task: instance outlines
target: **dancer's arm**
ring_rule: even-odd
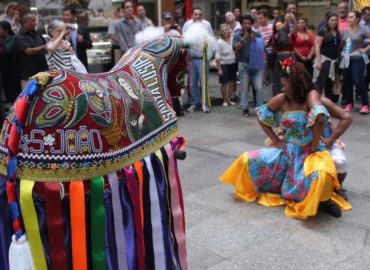
[[[273,98],[267,103],[267,107],[270,111],[275,113],[279,111],[283,105],[285,101],[285,97],[283,94],[279,94]],[[283,142],[275,133],[272,128],[259,120],[258,121],[263,130],[276,146],[277,147],[281,147]]]
[[[337,125],[333,130],[332,135],[328,138],[326,138],[322,141],[328,146],[326,147],[331,147],[334,142],[348,129],[351,124],[353,120],[351,115],[347,112],[346,112],[340,107],[334,103],[329,99],[325,97],[321,97],[321,101],[325,106],[329,113],[333,118],[339,119],[339,121]]]
[[[317,150],[319,143],[321,139],[321,134],[322,134],[325,127],[325,117],[327,117],[323,114],[319,114],[316,118],[316,120],[313,129],[313,139],[312,139],[310,148],[311,152],[315,152]],[[322,105],[319,94],[316,90],[312,90],[308,95],[307,99],[309,107],[310,111],[314,105]]]

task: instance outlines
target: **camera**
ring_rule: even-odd
[[[171,25],[169,29],[172,30],[177,30],[178,26],[176,25]]]

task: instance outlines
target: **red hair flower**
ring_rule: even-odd
[[[287,58],[283,61],[282,62],[280,61],[282,68],[282,70],[285,70],[287,74],[290,74],[290,66],[294,64],[295,63],[293,59],[290,57]]]

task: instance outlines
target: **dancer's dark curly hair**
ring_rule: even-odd
[[[312,78],[303,64],[292,60],[288,61],[283,61],[282,68],[281,77],[286,79],[290,81],[293,93],[293,100],[300,104],[304,104],[306,102],[308,93],[315,88],[312,82]],[[285,66],[284,63],[288,63]]]

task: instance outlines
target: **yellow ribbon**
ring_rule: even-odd
[[[21,210],[25,227],[27,234],[35,268],[39,270],[47,270],[47,266],[40,235],[40,233],[37,216],[34,204],[32,193],[35,182],[23,178],[20,182],[20,200]]]

